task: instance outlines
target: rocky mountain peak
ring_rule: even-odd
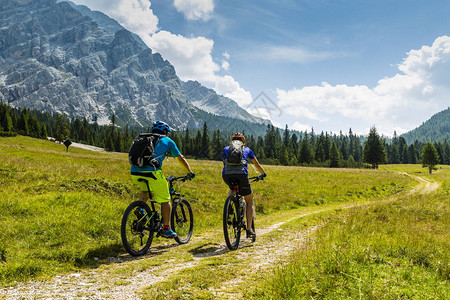
[[[147,47],[138,36],[121,27],[116,21],[99,12],[94,12],[84,6],[79,6],[69,2],[58,2],[54,0],[1,0],[0,6],[0,101],[16,107],[25,107],[66,114],[70,117],[83,118],[101,123],[108,123],[110,117],[114,112],[118,124],[148,124],[157,119],[165,119],[175,127],[201,126],[206,119],[213,123],[215,116],[224,116],[259,123],[263,120],[250,115],[232,100],[222,96],[196,82],[183,83],[177,76],[174,67],[167,61]]]

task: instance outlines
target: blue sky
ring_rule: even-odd
[[[140,35],[146,44],[172,63],[182,80],[196,80],[220,93],[233,99],[253,113],[270,118],[277,125],[284,128],[286,124],[292,129],[335,132],[352,130],[365,135],[373,125],[381,134],[392,135],[395,130],[399,134],[413,129],[433,115],[450,106],[450,1],[384,1],[280,0],[276,1],[196,0],[118,0],[113,2],[106,0],[74,0],[78,4],[83,4],[95,10],[100,10],[119,21],[126,28]],[[257,97],[262,92],[278,110],[270,111],[260,104]]]

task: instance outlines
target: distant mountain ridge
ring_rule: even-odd
[[[85,117],[90,121],[96,120],[100,124],[108,124],[110,116],[114,113],[118,124],[147,125],[156,119],[162,119],[170,122],[175,128],[200,127],[206,119],[211,128],[223,126],[223,117],[235,119],[246,122],[244,127],[261,126],[271,122],[251,115],[230,99],[219,95],[195,82],[183,82],[179,79],[173,66],[145,45],[139,37],[123,28],[119,23],[100,12],[95,12],[86,7],[67,2],[58,2],[54,0],[2,0],[0,4],[0,101],[15,107],[26,107],[49,112],[65,113],[70,117],[81,118]]]
[[[428,120],[418,127],[413,130],[402,135],[405,139],[408,144],[414,143],[416,140],[420,142],[443,142],[446,140],[450,143],[450,107],[447,109],[435,114]]]

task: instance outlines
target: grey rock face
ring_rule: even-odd
[[[54,0],[1,0],[0,5],[0,100],[16,107],[26,107],[51,112],[66,113],[69,117],[86,118],[91,121],[96,120],[101,124],[108,123],[112,113],[116,114],[118,124],[145,125],[157,119],[168,120],[174,127],[199,126],[204,122],[200,116],[208,113],[261,123],[263,120],[250,115],[232,100],[219,95],[195,82],[184,83],[177,77],[174,67],[157,53],[153,53],[136,35],[128,31],[102,13],[90,11],[87,7]]]

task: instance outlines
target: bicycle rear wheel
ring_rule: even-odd
[[[236,250],[239,245],[241,233],[241,217],[239,213],[239,208],[238,203],[233,196],[229,196],[226,200],[223,213],[223,225],[224,235],[227,246],[230,250]]]
[[[135,256],[144,255],[148,250],[152,242],[154,233],[154,220],[152,212],[148,205],[143,201],[134,201],[126,209],[123,216],[121,226],[121,234],[122,242],[126,250],[130,255]]]
[[[183,244],[187,243],[190,239],[192,235],[194,224],[193,214],[192,209],[189,202],[186,199],[182,198],[177,202],[175,202],[172,209],[171,218],[171,225],[172,229],[178,234],[175,239],[179,244]]]

